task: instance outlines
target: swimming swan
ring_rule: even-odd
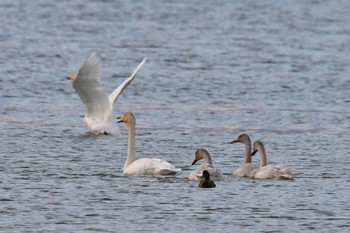
[[[127,112],[118,117],[119,120],[118,123],[124,122],[128,128],[128,151],[126,160],[124,166],[124,174],[128,176],[147,175],[172,175],[182,170],[177,168],[168,162],[160,159],[154,158],[143,158],[136,160],[135,155],[135,128],[136,120],[134,114],[130,112]]]
[[[108,96],[104,93],[102,88],[99,83],[100,69],[100,61],[94,52],[92,52],[80,68],[77,73],[72,73],[66,78],[73,81],[73,87],[78,94],[85,107],[86,111],[84,119],[85,124],[87,125],[94,134],[119,134],[119,129],[115,123],[113,123],[113,117],[112,112],[114,103],[118,97],[122,92],[132,81],[141,67],[146,62],[146,58],[143,59],[131,76],[122,83]]]
[[[203,176],[201,177],[202,179],[198,185],[201,188],[213,188],[217,186],[215,184],[214,181],[210,180],[210,175],[208,171],[206,170],[203,171]]]
[[[244,163],[233,172],[233,175],[237,176],[244,177],[254,178],[254,173],[253,171],[257,170],[259,168],[258,165],[252,164],[251,161],[251,142],[250,137],[246,134],[241,134],[235,139],[230,143],[242,142],[245,146],[245,159]]]
[[[258,151],[260,155],[260,168],[254,172],[255,174],[254,178],[261,179],[279,179],[277,180],[293,179],[293,177],[292,173],[290,169],[284,165],[267,165],[267,161],[265,149],[261,141],[255,141],[253,145],[253,151],[251,155],[252,156],[254,156]]]
[[[223,180],[223,175],[221,171],[216,167],[212,164],[211,156],[207,150],[201,148],[196,150],[195,157],[191,165],[193,165],[199,160],[203,159],[204,163],[196,168],[196,169],[189,174],[189,179],[192,180],[198,180],[202,177],[204,169],[205,170],[207,170],[212,178],[212,180]]]

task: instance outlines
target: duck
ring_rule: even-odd
[[[119,85],[112,93],[107,96],[103,90],[99,82],[100,76],[100,71],[101,63],[95,52],[92,52],[87,58],[77,72],[69,74],[66,78],[72,80],[73,89],[75,89],[84,105],[86,113],[84,119],[85,124],[91,131],[94,135],[103,134],[112,134],[119,135],[120,133],[118,126],[113,121],[113,106],[117,99],[123,91],[134,79],[139,70],[147,60],[146,56],[133,72],[132,75]]]
[[[210,175],[208,171],[206,170],[204,170],[203,173],[202,180],[199,182],[198,187],[203,188],[213,188],[217,186],[215,184],[214,181],[210,180]]]
[[[244,144],[245,146],[245,158],[244,163],[239,166],[233,173],[234,176],[245,177],[254,178],[254,171],[258,169],[260,167],[257,165],[252,163],[251,154],[251,142],[250,137],[246,134],[240,134],[237,138],[231,141],[231,143],[235,143],[239,142]]]
[[[177,173],[181,170],[170,163],[164,160],[156,158],[146,158],[136,159],[135,154],[135,131],[136,120],[135,115],[131,112],[127,112],[116,118],[119,119],[118,123],[122,123],[122,122],[126,124],[128,128],[128,148],[127,157],[124,166],[123,171],[124,175],[129,176],[134,176],[151,175],[155,176],[160,175],[173,175]]]
[[[200,180],[203,174],[202,174],[204,170],[207,170],[212,178],[212,180],[219,181],[223,180],[223,174],[220,169],[213,165],[211,157],[209,153],[206,149],[200,148],[198,149],[197,149],[195,153],[195,157],[191,165],[192,167],[198,161],[202,159],[204,160],[204,163],[199,166],[193,171],[189,174],[189,179],[192,180]]]
[[[259,179],[271,179],[284,180],[288,180],[293,179],[293,175],[291,171],[287,166],[283,165],[267,165],[267,161],[265,149],[263,143],[260,141],[255,141],[253,145],[253,151],[251,155],[252,156],[253,156],[257,153],[261,154],[260,155],[260,168],[254,171],[254,178]]]

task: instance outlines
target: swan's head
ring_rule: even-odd
[[[210,181],[210,175],[208,171],[207,170],[203,170],[202,177],[201,178],[208,181],[209,179]]]
[[[66,78],[70,80],[74,81],[75,77],[76,79],[76,74],[74,73],[70,73]]]
[[[197,149],[195,153],[195,157],[191,165],[191,166],[195,164],[198,161],[202,159],[207,155],[210,153],[205,149],[201,148],[199,149]]]
[[[240,134],[237,138],[230,142],[233,143],[239,142],[243,143],[250,142],[250,139],[248,135],[246,134]]]
[[[265,151],[264,145],[263,145],[261,141],[255,141],[253,145],[253,151],[251,155],[252,156],[253,156],[259,151]]]
[[[128,125],[131,124],[135,124],[136,119],[135,118],[134,114],[131,112],[127,112],[121,115],[117,118],[119,120],[118,123],[122,123],[123,122]]]

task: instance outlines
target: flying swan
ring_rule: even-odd
[[[260,141],[255,141],[253,145],[253,151],[251,155],[252,156],[254,156],[258,151],[260,155],[260,167],[259,169],[254,171],[255,175],[254,174],[254,178],[261,179],[271,179],[284,180],[293,179],[293,177],[292,173],[290,169],[284,165],[267,165],[267,161],[265,149],[263,143]]]
[[[209,153],[206,149],[200,148],[201,149],[197,149],[195,153],[195,157],[191,165],[193,165],[198,161],[202,159],[204,160],[204,163],[199,166],[193,171],[189,174],[189,179],[192,180],[200,180],[203,175],[203,171],[206,170],[208,171],[212,180],[217,181],[223,180],[223,175],[219,168],[218,168],[213,165],[211,157]]]
[[[99,82],[100,72],[100,60],[93,51],[77,72],[69,74],[67,78],[73,81],[73,88],[75,89],[84,105],[86,110],[84,121],[87,126],[95,134],[119,134],[119,128],[113,121],[113,105],[114,103],[122,92],[132,81],[141,67],[146,62],[146,58],[144,58],[134,71],[131,76],[122,83],[108,96],[104,92]]]
[[[232,141],[231,143],[234,143],[239,142],[244,144],[245,146],[245,158],[244,163],[237,168],[233,173],[233,175],[237,176],[244,177],[254,178],[254,171],[258,169],[259,168],[258,165],[254,164],[252,164],[251,157],[251,142],[250,137],[246,134],[240,134],[237,138]]]
[[[119,120],[118,123],[124,122],[128,128],[128,148],[127,157],[124,166],[124,174],[128,176],[153,175],[172,175],[182,170],[177,168],[168,162],[161,159],[153,158],[143,158],[136,160],[135,155],[135,128],[136,120],[134,114],[130,112],[127,112],[118,117]]]

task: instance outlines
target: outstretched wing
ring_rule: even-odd
[[[110,94],[108,98],[111,105],[111,108],[113,108],[113,104],[116,100],[118,97],[122,92],[132,81],[135,77],[140,68],[142,67],[145,62],[146,62],[147,58],[145,57],[142,61],[137,67],[134,71],[131,76],[122,83]]]
[[[89,55],[89,56],[79,70],[76,77],[73,82],[73,87],[74,87],[85,106],[88,116],[92,116],[98,118],[108,118],[111,112],[109,101],[107,96],[103,91],[103,89],[99,83],[100,69],[100,61],[94,52]]]

